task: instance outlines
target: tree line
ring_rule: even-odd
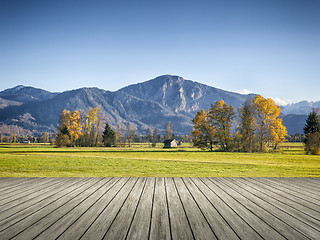
[[[95,108],[91,108],[85,113],[81,113],[77,110],[71,112],[65,109],[61,112],[59,119],[59,123],[57,128],[57,132],[55,142],[58,147],[65,146],[80,146],[91,147],[101,145],[103,140],[100,131],[101,126],[103,117],[101,107],[97,107]]]
[[[281,114],[281,110],[272,99],[257,95],[256,97],[247,101],[244,106],[238,109],[238,121],[236,121],[236,113],[234,109],[231,105],[228,105],[222,100],[214,102],[211,107],[207,112],[203,110],[199,111],[193,120],[193,129],[192,133],[194,146],[204,149],[209,149],[212,151],[214,146],[219,146],[221,151],[261,152],[265,152],[269,148],[277,149],[278,145],[286,140],[286,136],[287,132],[285,127],[282,122]]]
[[[152,129],[154,128],[150,125],[148,128],[145,136],[137,136],[137,130],[131,123],[127,127],[122,124],[118,124],[113,130],[107,121],[105,125],[103,132],[101,132],[103,121],[104,123],[104,116],[100,107],[91,108],[86,112],[81,113],[77,110],[72,112],[65,109],[60,114],[55,142],[58,147],[64,146],[73,147],[71,146],[88,147],[103,146],[107,147],[128,145],[130,147],[135,142],[149,142],[153,148],[156,144],[167,139],[175,139],[173,125],[169,120],[165,127],[164,136],[161,136],[159,128]],[[180,136],[179,138],[187,139]]]
[[[286,128],[282,123],[281,108],[271,99],[258,95],[254,98],[250,99],[241,107],[237,111],[230,105],[228,105],[222,100],[214,102],[208,111],[200,110],[193,119],[193,130],[191,134],[191,139],[195,146],[204,149],[208,149],[212,151],[216,148],[221,151],[258,152],[267,152],[271,149],[276,150],[280,143],[284,142],[288,139]],[[130,123],[126,128],[122,123],[112,129],[108,122],[105,124],[104,131],[101,131],[104,117],[100,107],[95,108],[90,108],[86,113],[75,111],[63,110],[59,118],[59,123],[55,140],[56,146],[81,146],[85,147],[104,146],[108,147],[128,145],[130,147],[135,142],[149,142],[151,146],[155,147],[157,142],[158,143],[168,139],[180,139],[183,141],[190,141],[190,136],[175,136],[173,126],[171,122],[167,122],[162,136],[158,128],[154,129],[151,125],[147,128],[145,136],[137,136],[137,129]],[[304,129],[304,135],[301,134],[289,137],[294,141],[304,139],[306,154],[320,154],[320,124],[318,114],[318,110],[314,109],[307,117]],[[41,139],[47,139],[47,132]]]

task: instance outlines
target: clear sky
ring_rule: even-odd
[[[134,1],[114,0],[110,1],[80,0],[71,1],[65,0],[0,0],[0,91],[20,84],[42,88],[51,91],[60,91],[84,87],[97,87],[113,91],[127,85],[152,79],[159,75],[168,74],[178,75],[182,77],[226,90],[239,92],[245,89],[252,92],[259,93],[266,97],[272,97],[295,102],[302,100],[320,101],[320,0],[211,0],[173,1],[162,0]]]

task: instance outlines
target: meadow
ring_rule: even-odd
[[[180,148],[168,149],[162,149],[163,144],[158,144],[156,148],[152,148],[147,144],[137,144],[131,147],[113,148],[58,148],[49,145],[33,144],[0,144],[0,177],[320,177],[320,156],[305,155],[301,143],[287,143],[283,145],[281,150],[274,153],[239,153],[213,152],[203,151],[186,144]]]

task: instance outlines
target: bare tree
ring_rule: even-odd
[[[165,139],[173,139],[174,137],[174,132],[173,125],[170,121],[168,122],[167,123],[165,127]]]
[[[153,132],[152,125],[149,125],[148,129],[147,130],[147,139],[152,145],[153,139]]]
[[[128,128],[127,137],[127,141],[129,145],[130,148],[132,146],[130,145],[134,142],[136,135],[136,131],[137,129],[131,124],[129,124]]]

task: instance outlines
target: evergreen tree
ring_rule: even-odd
[[[317,114],[318,113],[318,109],[313,109],[313,110],[308,116],[306,120],[306,123],[303,130],[306,135],[310,133],[320,132],[320,122],[319,118]]]
[[[306,124],[304,128],[305,138],[304,143],[305,141],[305,149],[307,154],[320,154],[320,122],[319,118],[317,114],[319,109],[313,109],[313,110],[308,116],[306,120]]]
[[[68,110],[64,109],[61,113],[59,117],[58,133],[56,135],[55,141],[57,146],[59,147],[64,146],[69,146],[71,145],[69,128],[71,119],[71,112]],[[41,138],[41,136],[38,136],[37,141],[39,142]]]
[[[115,144],[116,137],[115,133],[111,128],[107,122],[105,128],[105,129],[102,136],[103,138],[103,140],[104,146],[109,147],[110,147]]]
[[[254,114],[254,110],[253,105],[248,102],[247,102],[242,109],[241,107],[239,111],[240,119],[240,147],[240,151],[249,152],[253,152],[254,139],[255,127]]]

